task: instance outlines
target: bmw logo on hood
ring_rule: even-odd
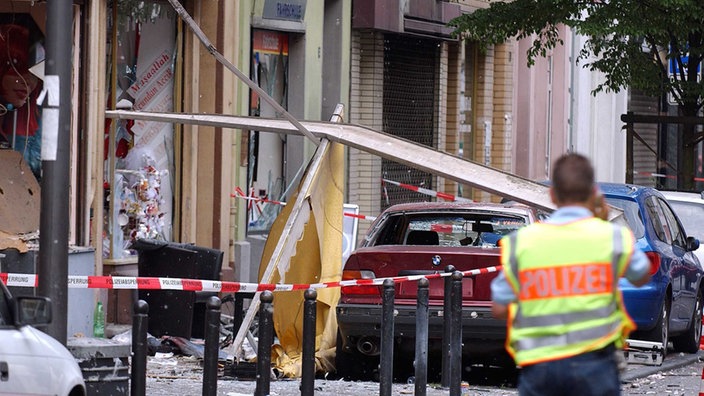
[[[441,257],[438,255],[436,255],[432,257],[432,262],[433,266],[440,266],[442,261]]]

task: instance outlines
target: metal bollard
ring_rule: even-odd
[[[305,299],[304,304],[303,332],[302,349],[302,367],[301,396],[314,396],[315,374],[315,349],[316,327],[316,307],[317,291],[313,289],[307,289],[304,294]]]
[[[458,271],[454,271],[451,277],[452,281],[451,302],[452,321],[451,326],[450,353],[450,396],[461,396],[462,344],[462,282],[463,274]]]
[[[393,379],[393,357],[394,323],[394,316],[395,288],[393,279],[386,279],[383,283],[382,306],[381,340],[380,367],[380,396],[391,396]]]
[[[441,386],[445,388],[449,387],[450,381],[450,350],[451,328],[451,300],[450,300],[452,281],[450,276],[446,276],[444,280],[443,319],[443,335],[441,349],[442,349],[441,382]],[[445,270],[446,273],[455,273],[455,267],[451,265],[448,265]]]
[[[428,349],[428,318],[429,290],[429,281],[425,278],[418,279],[417,292],[416,326],[415,361],[415,396],[425,396],[427,391],[427,371]]]
[[[257,355],[257,379],[255,393],[256,396],[268,396],[270,393],[271,367],[271,349],[273,342],[273,309],[272,305],[273,299],[273,293],[268,290],[260,293],[259,322],[259,339]]]
[[[133,308],[132,343],[131,383],[130,388],[130,395],[135,396],[144,396],[146,392],[147,348],[148,315],[149,307],[147,302],[143,300],[139,300],[134,303]]]
[[[208,298],[206,305],[205,328],[204,362],[203,363],[203,382],[202,395],[207,396],[217,396],[217,382],[219,351],[219,338],[221,307],[221,301],[217,296],[212,296]]]

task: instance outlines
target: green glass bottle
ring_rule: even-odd
[[[105,321],[102,302],[98,301],[95,310],[94,314],[93,333],[93,337],[99,338],[103,338],[105,336],[104,331],[105,325]]]

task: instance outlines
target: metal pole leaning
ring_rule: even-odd
[[[260,294],[259,321],[259,340],[257,356],[257,379],[255,393],[256,396],[267,396],[270,394],[271,360],[271,349],[273,342],[273,309],[272,305],[273,299],[273,293],[267,290]]]
[[[429,295],[429,281],[425,278],[418,279],[417,291],[416,327],[415,360],[415,396],[425,396],[427,391],[427,370],[428,348],[428,325],[429,315],[428,311]]]
[[[135,396],[144,396],[146,392],[147,347],[148,311],[149,307],[147,302],[143,300],[139,300],[134,303],[133,308],[132,343],[131,381],[130,390],[130,395]]]
[[[445,388],[449,387],[450,381],[450,350],[451,328],[451,302],[450,298],[452,282],[451,277],[447,276],[444,280],[443,318],[443,332],[442,345],[441,386]],[[451,265],[448,265],[445,270],[446,273],[455,273],[455,267]]]
[[[244,296],[240,293],[235,293],[234,301],[233,316],[233,330],[238,329],[241,327],[243,320],[243,304]]]
[[[450,396],[461,396],[461,379],[462,357],[462,280],[463,276],[462,272],[455,271],[450,278],[452,279],[451,303],[452,321],[451,327],[450,356]]]
[[[219,350],[219,338],[221,307],[221,301],[217,296],[212,296],[208,298],[206,305],[205,330],[204,360],[203,365],[203,381],[202,396],[217,396],[217,381]]]
[[[386,279],[383,283],[382,306],[381,341],[380,366],[380,396],[391,396],[392,392],[393,370],[393,347],[394,325],[394,306],[395,288],[393,279]]]
[[[301,396],[314,396],[315,374],[315,348],[316,326],[316,307],[317,291],[314,289],[307,289],[304,294],[304,310],[303,329],[302,352],[302,369],[301,392]]]

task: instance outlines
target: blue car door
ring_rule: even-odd
[[[668,234],[671,251],[671,263],[670,272],[673,291],[673,300],[671,314],[671,329],[674,331],[686,329],[692,316],[696,296],[697,274],[696,268],[699,264],[693,254],[686,249],[686,235],[683,228],[667,203],[663,199],[658,199],[659,205],[665,220],[663,224],[665,233]]]

